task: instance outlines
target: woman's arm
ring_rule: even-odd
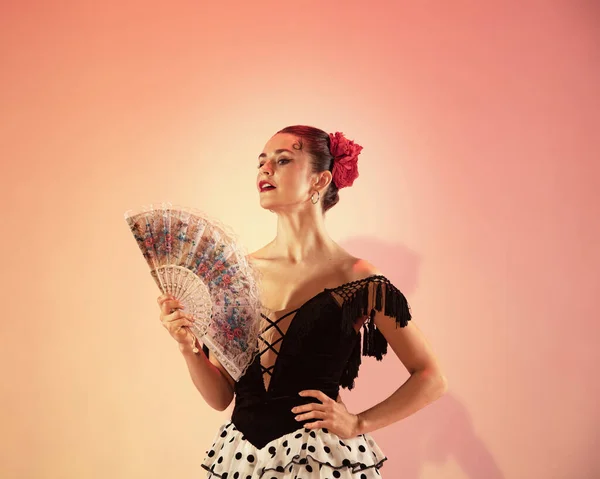
[[[417,326],[411,321],[404,328],[397,328],[395,322],[379,312],[375,317],[375,324],[386,339],[392,349],[409,372],[411,376],[395,392],[382,402],[358,414],[357,435],[371,432],[384,427],[409,416],[441,397],[447,390],[447,381],[430,346]]]
[[[376,325],[411,374],[410,378],[390,396],[382,402],[359,414],[353,414],[348,411],[339,394],[335,402],[320,390],[304,390],[298,393],[302,396],[314,397],[320,401],[291,408],[293,413],[299,414],[294,418],[298,421],[315,420],[304,424],[305,429],[314,429],[324,427],[343,438],[355,437],[385,427],[410,415],[423,408],[443,395],[447,387],[446,379],[442,374],[433,353],[418,329],[412,322],[402,328],[397,328],[393,319],[379,315],[375,317]]]
[[[179,343],[179,348],[187,364],[190,375],[195,386],[209,406],[219,411],[225,410],[230,404],[234,396],[234,380],[217,360],[210,354],[208,359],[202,350],[199,354],[194,353],[192,349],[192,345],[187,343],[183,344]]]

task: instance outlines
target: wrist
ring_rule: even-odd
[[[364,416],[360,413],[356,415],[356,436],[361,435],[366,433],[366,424]]]
[[[195,346],[188,342],[183,342],[185,343],[178,343],[178,345],[180,352],[184,355],[195,356],[199,355],[193,351],[195,347]]]

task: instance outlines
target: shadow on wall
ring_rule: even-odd
[[[411,416],[386,428],[371,433],[388,457],[382,472],[383,477],[410,479],[420,479],[422,468],[440,466],[447,461],[452,461],[459,466],[468,478],[504,479],[502,474],[490,452],[477,436],[468,412],[451,390],[452,382],[450,377],[450,389],[445,396]],[[416,253],[400,244],[389,243],[370,237],[356,237],[340,242],[341,246],[357,257],[364,258],[374,265],[405,294],[410,304],[411,295],[417,288],[420,259]],[[388,354],[381,363],[371,358],[364,358],[355,388],[350,392],[342,390],[343,399],[350,411],[361,411],[369,408],[387,397],[408,378],[408,374],[390,348]]]

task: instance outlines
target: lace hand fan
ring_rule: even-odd
[[[169,203],[150,205],[139,210],[127,210],[125,218],[161,292],[171,294],[183,304],[185,312],[193,316],[193,325],[189,327],[195,338],[207,346],[236,381],[242,376],[257,352],[258,337],[261,327],[261,309],[258,286],[258,274],[249,264],[239,243],[227,228],[199,210],[185,207],[174,207]]]

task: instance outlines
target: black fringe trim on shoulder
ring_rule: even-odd
[[[374,320],[376,313],[383,311],[384,315],[395,319],[396,327],[405,327],[411,319],[410,307],[403,293],[394,286],[388,279],[381,275],[377,275],[343,285],[338,289],[334,290],[342,299],[342,327],[345,334],[351,333],[358,321],[367,316],[362,326],[362,339],[359,331],[356,343],[341,378],[340,385],[349,389],[353,388],[361,362],[361,355],[373,357],[380,361],[387,352],[387,341],[383,335],[376,326]]]
[[[387,316],[395,319],[397,327],[406,327],[411,317],[410,307],[403,293],[394,286],[388,279],[381,275],[377,275],[348,283],[337,288],[332,291],[342,298],[342,325],[346,333],[350,333],[358,320],[368,317],[364,324],[366,330],[370,327],[370,331],[377,331],[375,324],[369,325],[377,312],[382,312]]]

